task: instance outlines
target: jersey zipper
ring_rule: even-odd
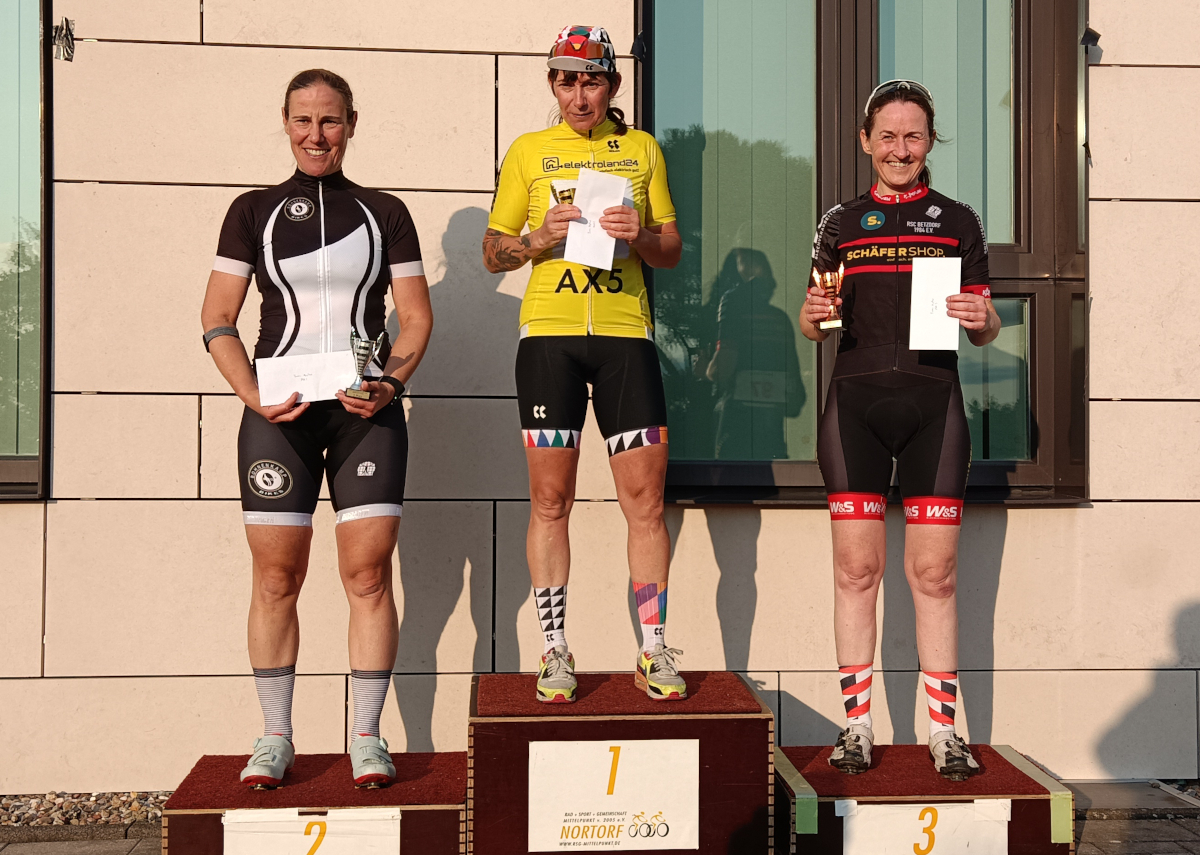
[[[594,335],[593,320],[593,303],[592,305],[593,295],[591,289],[585,285],[587,289],[587,335]],[[588,129],[588,143],[591,168],[595,168],[595,153],[592,134],[594,129]]]
[[[322,352],[332,352],[332,324],[328,278],[328,263],[326,241],[323,194],[323,181],[318,180],[318,189],[320,216],[320,248],[318,270],[318,282],[320,299],[321,321],[321,334]]]
[[[896,205],[895,222],[894,228],[897,248],[897,265],[894,274],[894,298],[896,306],[892,371],[899,371],[899,363],[901,316],[902,308],[900,298],[899,246],[900,224],[900,211],[903,204],[898,201]]]

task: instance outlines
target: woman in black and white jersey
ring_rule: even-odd
[[[425,351],[432,327],[432,314],[416,230],[405,205],[397,197],[360,187],[344,177],[341,166],[358,118],[347,81],[329,71],[314,69],[299,73],[286,88],[282,114],[298,169],[283,184],[242,194],[231,206],[224,222],[201,314],[205,344],[222,374],[245,405],[238,446],[243,518],[253,559],[253,589],[249,617],[249,652],[266,726],[240,779],[253,787],[277,787],[294,761],[290,712],[299,642],[297,599],[307,571],[313,516],[324,471],[337,520],[339,568],[350,606],[349,649],[355,710],[351,755],[355,786],[379,786],[392,781],[396,772],[378,727],[396,653],[399,626],[391,587],[392,559],[403,501],[408,439],[399,397]],[[253,276],[262,297],[260,330],[254,360],[349,350],[351,334],[383,343],[364,373],[367,399],[359,400],[338,392],[336,400],[301,402],[297,393],[281,404],[263,406],[254,370],[235,325]],[[386,335],[384,298],[390,287],[401,331],[394,343]]]

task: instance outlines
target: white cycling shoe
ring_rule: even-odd
[[[864,725],[856,724],[848,727],[840,733],[828,761],[830,765],[847,774],[857,774],[867,771],[871,764],[871,753],[873,742],[873,731]]]
[[[240,778],[241,782],[255,789],[273,789],[280,786],[285,773],[293,767],[295,760],[295,750],[291,741],[281,735],[268,735],[255,740],[252,754],[248,763],[241,773]]]
[[[352,772],[355,788],[377,788],[385,786],[393,782],[396,776],[396,770],[389,753],[386,741],[380,737],[372,736],[356,736],[350,746],[350,754],[352,765]]]
[[[980,772],[980,767],[972,755],[969,748],[963,739],[950,730],[941,730],[930,737],[929,749],[936,771],[945,778],[957,782],[965,781],[969,777]]]

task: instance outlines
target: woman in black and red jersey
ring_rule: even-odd
[[[843,288],[832,302],[819,287],[810,289],[800,319],[803,335],[818,342],[830,333],[819,329],[836,301],[844,326],[818,437],[818,459],[829,495],[835,582],[835,641],[848,725],[841,733],[828,761],[843,772],[856,773],[869,769],[873,736],[870,711],[872,665],[876,643],[876,602],[886,560],[884,509],[895,461],[906,516],[905,570],[914,598],[918,652],[929,705],[930,752],[939,774],[961,782],[980,768],[953,726],[957,697],[957,632],[956,585],[957,548],[971,449],[955,352],[908,349],[912,259],[924,257],[961,258],[961,292],[947,298],[946,314],[958,320],[973,345],[982,346],[996,338],[1001,324],[990,299],[987,248],[981,221],[972,208],[931,190],[925,161],[936,139],[933,98],[924,85],[897,79],[878,86],[868,100],[859,137],[878,177],[870,191],[825,213],[813,246],[813,271],[831,272],[844,265]]]

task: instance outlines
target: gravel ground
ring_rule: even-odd
[[[1163,783],[1176,789],[1182,793],[1191,797],[1200,799],[1200,780],[1171,780],[1163,779]]]
[[[0,796],[0,826],[91,825],[104,824],[111,825],[128,824],[136,822],[161,822],[162,806],[172,793],[165,792],[77,793],[51,792],[46,794]]]

